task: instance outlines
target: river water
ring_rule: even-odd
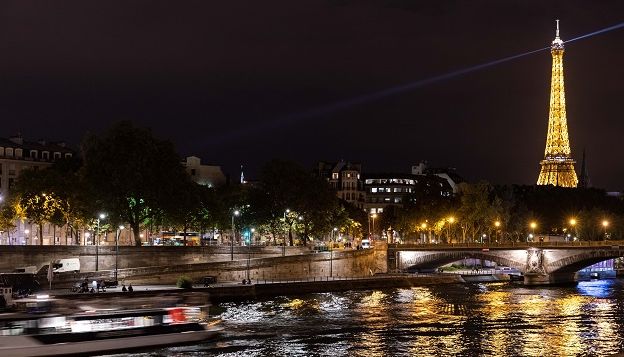
[[[115,356],[326,356],[533,356],[604,356],[624,351],[624,279],[579,282],[576,286],[528,288],[510,283],[495,283],[440,286],[314,294],[291,297],[280,297],[245,303],[225,303],[216,307],[223,321],[224,333],[218,340],[189,346],[172,347]]]

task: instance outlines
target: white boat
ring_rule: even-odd
[[[0,315],[0,357],[56,356],[78,354],[98,354],[147,347],[190,343],[205,340],[215,336],[219,332],[218,321],[204,322],[198,318],[200,309],[196,307],[172,307],[113,311],[92,311],[68,315],[52,314],[41,314],[37,315],[21,313]]]

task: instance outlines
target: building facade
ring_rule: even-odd
[[[317,166],[317,175],[327,180],[330,185],[336,192],[337,197],[363,210],[366,199],[363,182],[361,178],[361,173],[362,167],[360,163],[351,163],[342,160],[336,163],[319,162]]]
[[[39,170],[50,166],[57,160],[74,157],[74,152],[65,143],[61,142],[52,143],[41,140],[35,142],[24,140],[20,134],[7,138],[0,138],[0,198],[4,199],[10,195],[11,190],[19,176],[25,170]],[[26,220],[17,220],[15,232],[0,232],[0,244],[12,244],[23,245],[38,244],[38,226],[32,224]],[[61,229],[49,224],[43,224],[43,234],[44,244],[63,244]]]
[[[218,187],[224,185],[226,182],[226,178],[220,166],[212,165],[202,165],[199,157],[191,156],[186,158],[186,159],[183,163],[187,172],[193,181],[201,185],[212,187]]]
[[[7,197],[17,178],[22,171],[30,169],[36,170],[51,166],[56,161],[62,158],[71,158],[75,153],[64,143],[51,143],[41,140],[34,142],[24,140],[21,135],[5,138],[0,138],[0,191],[3,197]]]

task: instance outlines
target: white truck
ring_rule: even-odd
[[[59,259],[54,261],[53,266],[53,273],[70,272],[80,272],[80,262],[78,258],[66,258],[64,259]]]

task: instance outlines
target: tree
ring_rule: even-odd
[[[176,152],[170,142],[156,139],[149,130],[135,127],[127,120],[115,125],[101,137],[91,135],[84,140],[81,148],[84,164],[81,171],[81,175],[99,209],[105,210],[110,216],[129,223],[133,231],[136,246],[141,244],[139,232],[141,225],[159,211],[166,213],[175,206],[176,196],[180,191],[180,186],[186,179],[187,175]],[[93,216],[98,212],[92,212]]]
[[[264,165],[260,173],[260,182],[250,195],[252,211],[257,221],[267,222],[267,226],[274,235],[279,234],[280,225],[289,232],[289,244],[294,245],[292,233],[295,222],[301,231],[303,244],[306,245],[311,234],[322,235],[329,232],[339,212],[339,207],[336,195],[324,180],[314,176],[298,164],[286,161],[274,160]],[[287,209],[292,213],[285,217],[285,213]]]
[[[17,218],[17,214],[14,205],[10,204],[5,204],[0,207],[0,231],[7,233],[7,240],[10,245],[11,239],[11,233],[15,231],[16,227],[15,222]]]

